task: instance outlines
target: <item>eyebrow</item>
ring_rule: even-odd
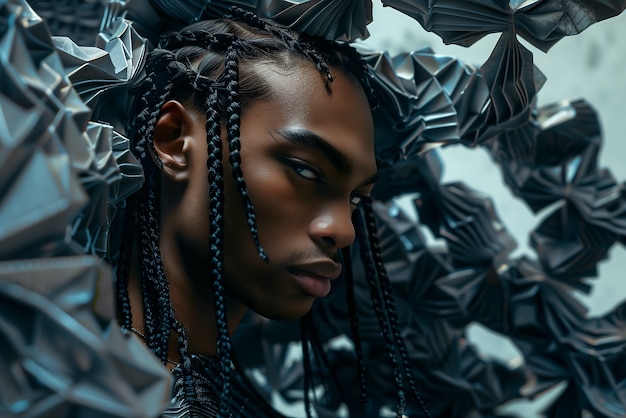
[[[304,129],[289,129],[285,130],[278,130],[272,131],[284,139],[294,144],[306,146],[318,150],[324,155],[339,172],[348,173],[352,166],[346,155],[314,132]],[[365,181],[362,185],[367,185],[375,183],[378,178],[378,172]],[[270,133],[275,140],[278,139]]]

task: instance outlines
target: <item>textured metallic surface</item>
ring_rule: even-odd
[[[0,399],[0,415],[37,417],[66,416],[133,417],[156,417],[169,401],[169,375],[157,359],[148,354],[140,340],[130,334],[123,333],[115,319],[113,302],[113,279],[109,268],[94,256],[74,256],[0,262],[0,339],[3,343],[0,352],[0,382],[3,389]]]
[[[91,112],[73,88],[45,24],[22,0],[0,1],[0,66],[0,133],[0,259],[7,260],[0,263],[0,388],[0,415],[39,417],[62,416],[156,417],[168,401],[170,390],[169,374],[137,339],[122,332],[115,317],[112,274],[109,267],[99,259],[112,254],[110,235],[117,211],[123,208],[125,197],[136,190],[142,182],[141,168],[128,152],[128,141],[115,133],[109,124],[90,122]]]
[[[29,3],[40,17],[42,17],[46,22],[52,35],[57,36],[71,36],[76,43],[82,45],[91,46],[95,41],[99,31],[101,21],[105,6],[108,0],[57,0],[53,2],[46,0],[31,0]]]

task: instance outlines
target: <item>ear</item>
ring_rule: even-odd
[[[162,161],[162,170],[168,177],[174,181],[186,181],[189,174],[189,153],[191,149],[189,141],[193,139],[189,137],[188,132],[192,132],[192,125],[194,121],[189,112],[180,102],[172,100],[164,104],[162,107],[154,129],[153,140],[156,156]]]

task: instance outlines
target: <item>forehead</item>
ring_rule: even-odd
[[[315,68],[313,63],[303,60],[288,68],[272,63],[261,63],[255,67],[255,71],[267,82],[271,97],[259,106],[253,102],[242,112],[242,123],[261,117],[271,117],[276,124],[276,129],[308,130],[319,136],[346,156],[351,164],[355,164],[371,174],[376,171],[374,149],[374,130],[371,110],[366,95],[358,82],[339,69],[330,67],[334,80],[329,84],[330,92],[326,88],[326,77]]]

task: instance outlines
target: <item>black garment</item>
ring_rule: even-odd
[[[185,400],[182,367],[179,363],[172,371],[175,380],[173,390],[172,402],[162,416],[164,418],[190,418],[194,417],[213,418],[217,416],[219,405],[219,400],[222,389],[222,381],[220,377],[220,363],[218,358],[199,355],[191,355],[193,381],[195,400]],[[232,376],[232,384],[228,404],[231,418],[255,417],[264,418],[285,418],[280,414],[272,410],[270,406],[255,393],[251,393],[251,389],[242,381],[242,377],[234,370]]]

